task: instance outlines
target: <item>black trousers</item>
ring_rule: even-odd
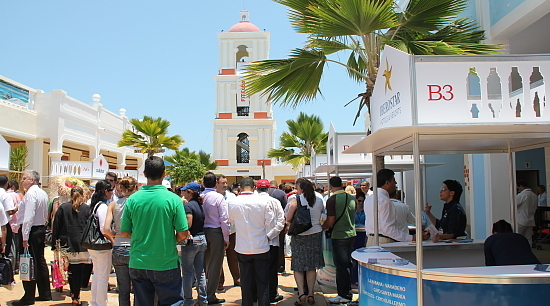
[[[7,235],[6,236],[6,245],[4,251],[4,255],[13,259],[15,259],[15,253],[14,255],[12,251],[13,239],[13,233],[10,223],[6,224]]]
[[[254,301],[254,295],[257,295],[258,306],[267,306],[270,304],[269,297],[269,260],[270,256],[269,252],[259,254],[254,254],[248,255],[237,253],[238,257],[241,280],[242,306],[252,306]]]
[[[69,264],[69,278],[68,280],[70,288],[71,296],[76,299],[79,299],[82,285],[86,272],[93,265],[89,264]]]
[[[279,247],[280,245],[278,252],[278,272],[284,272],[286,268],[285,265],[285,256],[284,251],[286,234],[282,231],[281,232],[279,235]]]
[[[38,296],[42,298],[51,299],[52,297],[50,286],[50,281],[48,267],[45,260],[44,253],[45,243],[44,245],[46,231],[45,226],[33,226],[30,231],[28,243],[29,243],[29,252],[33,258],[34,262],[36,280],[32,281],[22,281],[25,293],[22,300],[27,301],[35,301],[36,288],[38,287]]]
[[[279,251],[280,247],[276,246],[270,246],[269,256],[270,254],[269,263],[269,297],[272,301],[278,294],[278,281],[279,255]]]

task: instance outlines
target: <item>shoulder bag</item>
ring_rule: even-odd
[[[300,201],[300,197],[298,194],[296,197],[297,203],[297,207],[295,212],[287,234],[291,236],[297,235],[302,233],[308,230],[312,227],[311,218],[310,212],[307,206],[301,205]]]
[[[349,202],[348,199],[348,195],[346,192],[346,203],[344,208],[341,214],[337,219],[333,225],[333,226],[325,230],[325,235],[326,239],[330,239],[332,236],[332,234],[334,227],[338,221],[342,218],[343,214],[347,211],[347,207]],[[336,199],[335,200],[336,202]]]
[[[83,234],[81,241],[81,247],[91,250],[107,250],[113,248],[110,240],[103,235],[100,229],[99,220],[96,214],[97,210],[100,205],[107,205],[103,202],[97,204],[94,210],[89,217],[85,228]]]

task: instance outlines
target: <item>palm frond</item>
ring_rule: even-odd
[[[321,78],[326,62],[326,57],[323,52],[314,50],[296,49],[291,52],[290,58],[285,60],[269,60],[254,62],[248,65],[244,69],[246,74],[243,78],[247,84],[247,95],[252,95],[260,92],[275,103],[279,103],[282,105],[294,107],[300,103],[310,101],[316,98],[320,91],[319,86]]]
[[[400,22],[401,26],[426,34],[432,31],[437,30],[453,20],[459,14],[467,8],[468,2],[467,0],[410,0],[404,12],[400,16]]]

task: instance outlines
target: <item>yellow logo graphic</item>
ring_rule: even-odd
[[[392,73],[392,68],[393,67],[389,66],[387,58],[386,59],[386,68],[383,73],[383,75],[385,78],[385,91],[386,93],[388,89],[391,90],[392,90],[391,84],[390,81]]]

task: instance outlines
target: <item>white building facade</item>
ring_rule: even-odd
[[[47,177],[52,175],[69,174],[75,174],[60,168],[58,163],[77,162],[90,162],[97,159],[101,155],[108,164],[108,168],[122,174],[126,170],[136,171],[143,163],[143,154],[134,152],[134,148],[124,147],[120,148],[116,145],[121,138],[122,132],[131,126],[126,115],[126,110],[122,109],[116,114],[104,108],[100,102],[101,97],[97,94],[92,97],[92,103],[88,104],[77,100],[69,96],[62,90],[54,90],[50,93],[35,89],[19,83],[4,76],[0,76],[0,137],[12,146],[19,145],[25,145],[29,150],[28,169],[37,170],[45,179],[42,184],[47,186]],[[9,147],[0,146],[0,160],[9,159]],[[6,171],[8,167],[2,167],[0,171]]]

